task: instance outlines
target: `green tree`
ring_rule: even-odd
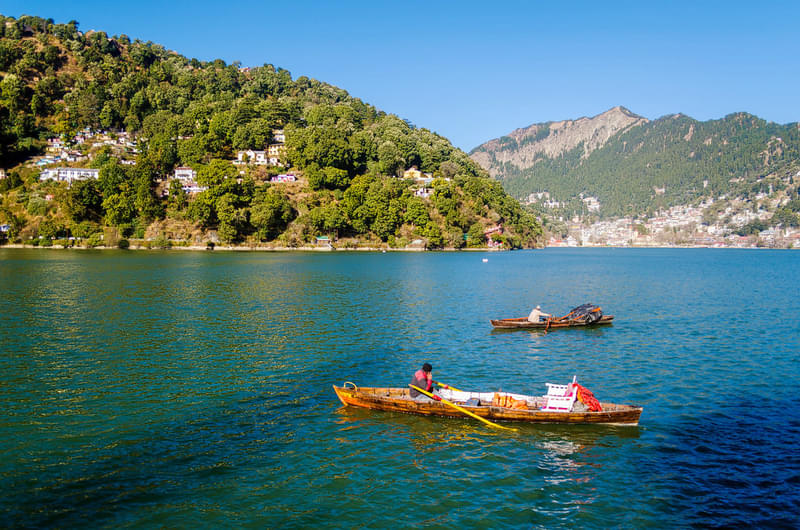
[[[432,249],[442,248],[444,245],[444,239],[441,230],[437,225],[433,223],[429,223],[425,229],[423,235],[427,240],[426,247]]]
[[[794,213],[788,208],[779,208],[773,215],[770,224],[774,226],[781,225],[784,227],[795,227],[800,226],[800,216]]]
[[[146,164],[149,165],[157,175],[166,176],[170,174],[176,165],[178,158],[177,141],[165,133],[158,133],[145,144],[145,150],[139,158],[138,165]]]
[[[135,198],[131,192],[127,190],[112,194],[104,199],[102,205],[105,212],[105,221],[108,226],[120,226],[128,224],[132,222],[136,215]]]
[[[324,189],[346,189],[351,180],[346,170],[333,167],[318,168],[315,163],[307,169],[306,174],[310,187],[315,190]]]
[[[102,197],[97,184],[94,180],[82,180],[73,183],[67,192],[66,197],[65,205],[67,213],[72,220],[77,223],[87,220],[90,221],[99,221],[102,216]]]
[[[116,159],[110,159],[107,163],[102,165],[99,172],[98,179],[98,186],[103,198],[107,198],[114,194],[119,193],[127,179],[125,169],[120,165]]]
[[[249,212],[247,208],[239,207],[239,200],[237,196],[232,193],[226,193],[216,199],[215,208],[219,222],[218,231],[221,240],[225,242],[231,243],[241,238],[248,221]]]
[[[197,171],[197,182],[202,186],[219,186],[227,179],[235,179],[238,174],[238,170],[230,161],[226,160],[214,159],[209,164],[200,167]]]
[[[67,229],[59,222],[53,219],[45,219],[40,224],[38,230],[38,235],[48,240],[61,237],[65,237],[67,234]]]
[[[168,217],[177,218],[182,218],[182,214],[186,209],[188,205],[188,198],[180,180],[174,179],[169,183],[169,192],[167,210]]]
[[[471,248],[476,248],[485,246],[486,242],[486,238],[484,234],[484,230],[483,226],[479,223],[475,223],[471,225],[467,233],[467,246]]]
[[[28,200],[26,209],[29,214],[36,216],[43,216],[47,214],[48,207],[48,203],[45,198],[38,195],[31,195]]]
[[[217,219],[215,205],[216,201],[214,196],[207,190],[198,194],[189,205],[189,214],[192,219],[199,223],[205,228],[213,226],[217,223]]]
[[[397,175],[404,169],[405,161],[399,148],[392,141],[384,141],[378,148],[378,170],[383,174],[391,176]]]
[[[273,239],[286,228],[289,222],[294,219],[296,213],[286,196],[273,188],[269,188],[264,192],[257,194],[251,205],[251,210],[250,221],[255,230],[260,240],[269,240]]]
[[[415,196],[410,198],[407,203],[404,219],[405,222],[413,225],[419,228],[424,229],[430,221],[430,217],[425,202],[420,198]]]

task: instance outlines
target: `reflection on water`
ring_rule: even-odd
[[[561,527],[670,526],[796,526],[800,422],[791,392],[798,377],[798,328],[792,319],[775,320],[769,328],[742,325],[733,307],[747,307],[755,314],[771,314],[793,304],[798,253],[581,249],[493,254],[486,264],[478,254],[77,252],[0,250],[0,474],[2,526],[252,526],[265,527],[360,526]],[[640,427],[519,424],[515,433],[491,429],[476,421],[342,408],[330,386],[348,380],[364,386],[404,386],[423,361],[431,361],[437,378],[463,389],[543,394],[545,382],[565,383],[575,375],[603,401],[644,405]],[[596,302],[616,318],[614,326],[536,331],[491,332],[489,317],[524,313],[536,302],[561,313],[582,302]]]

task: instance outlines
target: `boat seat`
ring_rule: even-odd
[[[545,383],[548,388],[547,396],[556,396],[561,397],[567,395],[568,392],[571,385],[559,385],[557,384]]]
[[[573,384],[577,382],[574,376],[572,384],[566,385],[561,385],[546,383],[549,391],[545,397],[545,405],[540,410],[550,412],[571,412],[577,397],[577,392],[574,388]]]

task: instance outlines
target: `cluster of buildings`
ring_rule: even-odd
[[[786,186],[780,191],[776,191],[770,183],[767,190],[748,197],[731,198],[724,194],[714,199],[708,199],[695,206],[676,206],[660,212],[648,218],[623,218],[601,221],[588,224],[579,217],[574,217],[568,224],[567,237],[550,237],[546,246],[568,247],[585,246],[676,246],[800,248],[800,230],[795,227],[771,227],[749,235],[738,235],[742,228],[753,229],[770,225],[775,211],[797,196],[798,190],[792,183],[800,179],[800,170],[794,175],[787,175],[782,178]],[[565,205],[552,199],[547,191],[540,191],[528,195],[523,201],[527,204],[534,204],[553,209]],[[600,212],[601,204],[597,197],[582,195],[578,196],[590,214]],[[655,195],[663,195],[667,189],[654,187]],[[731,184],[739,183],[743,179],[730,179]],[[703,183],[704,188],[709,185],[706,179]]]
[[[715,216],[715,222],[704,224],[704,213],[712,204],[711,200],[696,206],[675,206],[649,219],[634,219],[628,217],[582,225],[577,218],[569,225],[569,235],[565,238],[550,238],[548,246],[572,247],[579,246],[612,246],[617,247],[640,246],[681,246],[749,248],[753,247],[800,248],[800,229],[794,227],[778,228],[769,228],[752,235],[737,235],[731,226],[744,226],[755,221],[768,222],[773,214],[763,207],[754,210],[734,201]]]
[[[135,164],[134,160],[125,158],[139,153],[135,139],[125,131],[113,134],[105,131],[86,128],[67,141],[58,137],[48,138],[47,143],[46,155],[34,159],[34,164],[41,167],[64,162],[80,162],[90,158],[75,147],[88,146],[83,151],[105,145],[111,146],[124,164]],[[283,164],[285,149],[285,135],[283,130],[274,130],[273,141],[262,151],[250,149],[238,152],[233,164],[279,166]],[[97,179],[99,175],[99,169],[68,167],[57,167],[55,168],[44,168],[40,173],[40,180],[53,180],[70,184],[76,180]],[[197,193],[208,189],[197,184],[195,170],[189,167],[177,167],[172,177],[180,181],[185,192]],[[297,177],[292,173],[273,176],[270,180],[274,182],[293,182]]]
[[[74,149],[70,149],[62,144],[61,140],[52,138],[48,140],[47,154],[34,160],[37,167],[45,166],[61,162],[76,162],[84,160],[87,158],[81,151]]]
[[[57,168],[49,168],[42,170],[39,177],[41,181],[50,180],[54,180],[60,182],[65,182],[69,185],[78,180],[97,179],[99,178],[99,169],[64,167],[59,167]]]
[[[402,178],[412,180],[414,181],[413,190],[413,195],[422,198],[427,198],[431,196],[433,190],[431,185],[434,179],[433,175],[430,173],[423,173],[415,166],[413,166],[403,172]],[[448,181],[452,180],[449,178],[444,178],[444,180]]]
[[[189,194],[205,191],[207,187],[198,185],[196,181],[197,171],[190,167],[182,167],[184,166],[175,168],[173,178],[179,180],[183,191]],[[168,189],[164,189],[164,195],[168,194]]]
[[[530,193],[528,196],[523,202],[528,205],[535,204],[540,204],[546,208],[553,209],[562,207],[564,204],[551,198],[549,192],[546,191]],[[579,197],[586,207],[589,212],[597,212],[600,210],[601,204],[597,197],[589,196],[584,196],[584,194],[580,194]]]
[[[192,194],[199,193],[208,189],[208,186],[202,186],[197,183],[197,171],[190,167],[181,166],[176,168],[171,178],[180,181],[182,190],[188,194]],[[293,173],[274,175],[270,178],[270,182],[275,183],[296,182],[297,176]],[[168,189],[164,188],[162,192],[162,196],[168,196]]]
[[[285,152],[285,134],[283,129],[273,131],[273,141],[269,144],[265,150],[258,150],[250,149],[237,152],[237,158],[233,163],[237,165],[254,165],[277,166],[283,165],[283,160]]]
[[[270,182],[275,183],[296,182],[298,177],[293,173],[286,174],[281,174],[270,177]]]
[[[484,235],[486,239],[488,248],[491,249],[498,249],[502,247],[503,243],[499,239],[495,239],[496,236],[503,234],[503,227],[501,223],[497,225],[489,228],[484,231]]]
[[[122,158],[122,163],[133,163],[132,159],[126,161],[125,156],[135,156],[139,152],[135,141],[127,132],[123,131],[113,134],[109,132],[93,130],[87,127],[66,141],[59,137],[52,137],[47,140],[46,155],[34,158],[34,164],[39,167],[64,162],[80,162],[89,158],[79,148],[87,145],[89,149],[105,145],[112,147]]]
[[[540,192],[531,193],[524,202],[529,205],[532,204],[541,203],[544,207],[552,209],[558,208],[562,206],[562,203],[558,201],[551,198],[549,192],[544,191]]]
[[[285,135],[283,130],[273,130],[272,135],[272,142],[263,150],[250,149],[239,151],[233,164],[239,166],[265,166],[280,167],[285,164]],[[71,138],[70,144],[81,146],[89,143],[90,148],[100,145],[114,146],[116,153],[125,155],[138,153],[136,141],[125,131],[114,134],[110,134],[104,131],[94,131],[88,128]],[[42,169],[39,177],[41,181],[52,180],[70,185],[75,181],[99,178],[99,169],[72,167],[51,167]],[[181,166],[176,168],[170,177],[158,180],[161,197],[169,196],[169,181],[178,180],[184,192],[194,194],[208,190],[207,186],[201,186],[197,181],[197,171],[191,167]],[[49,138],[48,143],[48,154],[35,163],[44,166],[60,162],[74,162],[88,158],[77,151],[68,148],[68,143],[58,138]],[[414,196],[425,199],[432,195],[434,176],[430,173],[421,172],[416,166],[403,171],[402,178],[413,181],[412,188]],[[490,248],[502,246],[502,242],[492,237],[503,233],[502,225],[488,230],[485,234]],[[297,181],[297,174],[290,172],[274,175],[269,178],[270,183],[288,183]],[[122,159],[123,164],[136,162]],[[243,168],[239,173],[244,174]]]

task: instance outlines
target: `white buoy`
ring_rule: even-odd
[[[488,262],[488,258],[483,258],[482,261],[483,262],[485,263]]]

